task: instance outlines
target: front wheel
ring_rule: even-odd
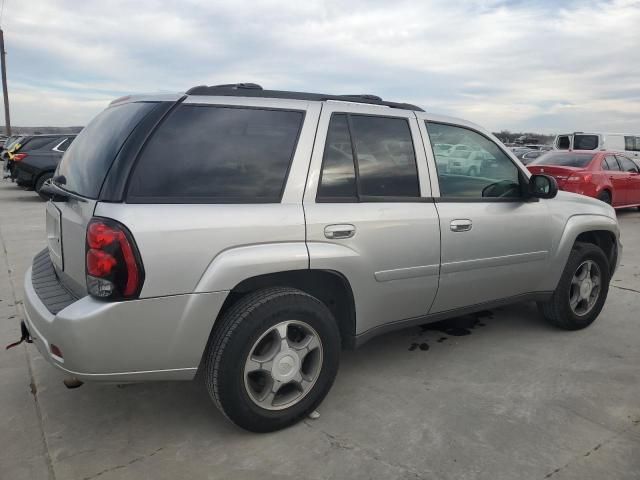
[[[598,246],[587,243],[577,243],[572,250],[558,285],[552,297],[548,302],[538,303],[539,308],[546,320],[557,327],[567,330],[577,330],[587,327],[597,318],[603,307],[609,290],[610,274],[610,269],[608,261],[604,253]]]
[[[331,388],[338,369],[340,349],[340,336],[335,320],[326,306],[316,298],[296,289],[278,287],[265,289],[249,294],[240,300],[225,313],[212,339],[206,356],[204,376],[209,394],[226,417],[239,426],[252,432],[269,432],[284,428],[302,419],[317,407]]]

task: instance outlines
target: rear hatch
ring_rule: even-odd
[[[65,153],[56,171],[56,185],[74,195],[65,201],[48,202],[46,213],[47,242],[50,258],[62,283],[78,297],[86,295],[85,258],[85,244],[87,224],[93,216],[103,183],[119,151],[136,126],[157,106],[158,102],[131,102],[111,106],[102,112],[85,127]]]

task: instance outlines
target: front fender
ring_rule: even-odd
[[[570,217],[566,223],[565,227],[559,240],[552,251],[556,253],[550,256],[549,272],[542,290],[549,291],[555,290],[559,281],[571,251],[578,236],[583,233],[593,231],[607,231],[612,233],[616,239],[618,251],[616,267],[618,262],[619,263],[622,251],[622,246],[620,242],[620,233],[617,220],[606,215],[592,214],[578,214]]]
[[[238,247],[226,250],[217,255],[210,263],[197,284],[194,292],[199,293],[231,290],[242,281],[255,276],[284,271],[309,269],[309,256],[305,242],[282,242],[284,243],[261,244]]]

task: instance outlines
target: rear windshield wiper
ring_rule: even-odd
[[[83,202],[87,202],[86,198],[66,190],[59,185],[67,182],[64,176],[57,176],[46,181],[41,188],[40,192],[46,195],[53,201],[66,202],[71,198]]]

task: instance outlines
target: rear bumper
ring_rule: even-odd
[[[32,268],[25,274],[25,322],[39,351],[47,361],[59,369],[84,381],[105,381],[118,382],[156,380],[188,380],[193,378],[197,370],[213,324],[228,292],[220,292],[170,296],[122,302],[105,302],[87,296],[76,301],[54,314],[50,312],[38,295],[33,285]],[[62,357],[52,353],[50,345],[55,345],[62,353]]]

